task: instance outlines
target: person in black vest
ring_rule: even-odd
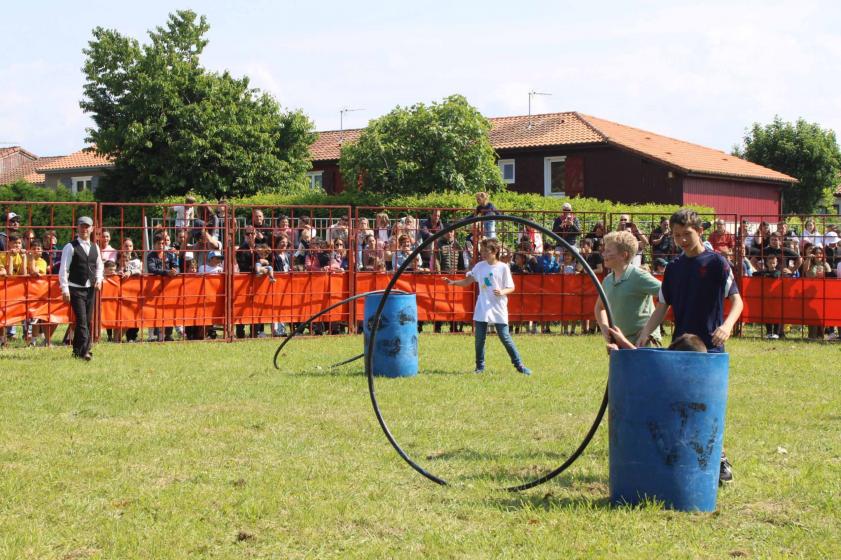
[[[101,255],[96,245],[90,239],[93,223],[91,217],[83,216],[77,220],[77,238],[65,245],[62,252],[59,273],[59,280],[63,300],[70,303],[75,317],[75,326],[73,342],[73,356],[87,361],[91,361],[91,324],[95,299],[95,291],[101,288],[104,275],[104,268]]]

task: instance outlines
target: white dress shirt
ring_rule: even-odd
[[[62,250],[59,273],[59,282],[61,290],[63,294],[69,294],[69,287],[80,288],[87,288],[91,287],[91,282],[89,278],[84,285],[80,285],[69,282],[69,267],[73,258],[74,250],[72,243],[67,243]],[[98,251],[96,266],[96,275],[95,282],[101,282],[104,278],[104,266],[101,251]],[[92,242],[78,239],[80,245],[85,254],[89,254]]]

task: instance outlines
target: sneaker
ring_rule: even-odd
[[[767,334],[765,337],[766,339],[773,340],[779,339],[779,335],[775,334]]]
[[[519,365],[521,366],[516,366],[517,371],[527,376],[531,375],[531,370],[524,365]]]
[[[732,466],[726,456],[722,455],[720,465],[719,484],[723,484],[725,482],[729,482],[733,480]]]
[[[476,368],[473,373],[476,374],[483,374],[485,370],[483,369],[485,368]]]

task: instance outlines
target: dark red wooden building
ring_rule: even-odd
[[[510,189],[520,192],[569,197],[583,196],[629,203],[656,202],[683,205],[697,204],[712,207],[720,214],[777,215],[781,212],[781,198],[784,188],[797,181],[792,177],[741,159],[721,151],[575,112],[491,118],[490,140],[497,153],[500,170]],[[362,129],[322,132],[311,148],[313,161],[312,182],[323,186],[327,192],[341,192],[345,188],[338,169],[341,143],[355,141]]]

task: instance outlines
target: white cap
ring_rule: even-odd
[[[827,231],[824,237],[824,243],[827,244],[837,243],[838,239],[838,235],[836,232],[832,231]]]
[[[571,204],[567,202],[568,203],[564,203],[562,207],[563,210],[572,210],[572,206]]]

